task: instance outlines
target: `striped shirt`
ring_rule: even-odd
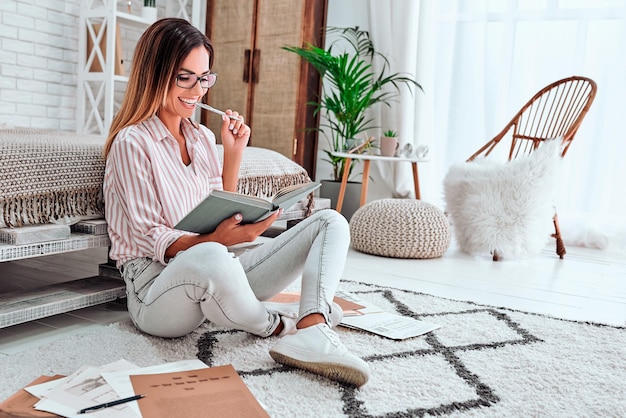
[[[105,203],[105,212],[111,244],[110,257],[117,261],[118,267],[127,261],[141,257],[148,257],[166,264],[165,252],[170,245],[187,232],[174,229],[174,225],[196,206],[211,190],[222,189],[221,169],[214,134],[202,124],[197,128],[189,121],[184,118],[181,125],[191,162],[188,167],[183,163],[178,143],[158,117],[154,116],[148,120],[121,130],[113,142],[107,159],[103,186]]]

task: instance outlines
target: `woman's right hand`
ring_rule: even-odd
[[[225,153],[236,152],[242,152],[248,144],[251,132],[250,127],[245,124],[243,116],[237,112],[233,112],[229,108],[222,117],[221,138]],[[231,116],[235,117],[236,119],[229,118]]]
[[[241,224],[242,219],[240,214],[236,214],[231,217],[226,219],[220,223],[214,232],[208,234],[209,241],[218,242],[226,246],[234,245],[246,242],[252,242],[264,232],[275,222],[282,212],[282,208],[273,213],[267,218],[259,222],[248,224]]]

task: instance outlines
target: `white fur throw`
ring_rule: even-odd
[[[545,246],[552,230],[553,202],[554,188],[557,182],[561,148],[561,140],[548,140],[530,155],[520,157],[508,162],[495,162],[485,158],[453,165],[444,179],[444,191],[447,211],[459,247],[462,251],[472,255],[492,254],[495,250],[499,256],[505,258],[522,258],[539,253]]]

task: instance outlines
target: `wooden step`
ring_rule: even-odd
[[[123,280],[123,279],[119,270],[116,266],[115,262],[110,259],[107,263],[103,263],[99,264],[99,273],[98,273],[100,277],[104,277],[111,278],[119,280]]]
[[[116,300],[125,297],[125,284],[123,280],[97,276],[86,278],[46,286],[30,290],[23,290],[0,294],[0,328],[35,320],[50,316],[100,304]]]
[[[42,225],[33,225],[11,228],[0,228],[0,242],[12,245],[23,245],[46,242],[64,240],[69,239],[71,231],[69,225],[47,224]]]
[[[36,243],[20,245],[0,244],[0,262],[3,262],[24,259],[32,257],[56,254],[98,247],[108,246],[110,242],[108,235],[92,235],[81,233],[72,233],[69,239],[54,241]]]

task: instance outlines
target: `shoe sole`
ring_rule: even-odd
[[[270,351],[269,354],[277,363],[302,369],[328,378],[332,380],[348,384],[359,387],[365,384],[368,380],[368,376],[352,368],[343,365],[331,363],[307,362],[296,359],[274,351]]]

